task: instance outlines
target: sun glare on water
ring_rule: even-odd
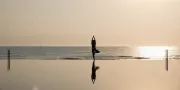
[[[141,46],[143,47],[138,47],[140,57],[141,56],[142,57],[155,58],[161,58],[165,57],[165,53],[166,55],[165,51],[170,48],[167,46]]]

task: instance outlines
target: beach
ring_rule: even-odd
[[[167,72],[165,69],[165,61],[163,60],[106,60],[97,60],[96,63],[97,66],[100,66],[100,68],[97,72],[97,78],[95,84],[92,84],[90,76],[91,76],[91,72],[92,60],[11,60],[11,70],[7,72],[7,60],[0,60],[0,90],[179,90],[180,88],[179,83],[180,85],[180,62],[177,60],[169,60],[169,69]]]

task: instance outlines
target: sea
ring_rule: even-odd
[[[85,46],[67,46],[69,47],[61,46],[22,46],[0,46],[0,60],[7,60],[8,54],[8,48],[10,51],[10,56],[11,60],[33,60],[92,60],[93,58],[92,59],[91,47]],[[141,59],[160,59],[164,59],[164,57],[150,57],[140,56],[139,54],[139,50],[135,47],[136,48],[128,47],[117,47],[114,46],[110,47],[97,47],[97,48],[100,52],[95,55],[95,59],[98,60],[117,60],[134,59],[134,60]],[[171,55],[172,58],[180,59],[179,58],[180,53],[177,49],[176,53],[178,52],[178,54],[172,54]]]

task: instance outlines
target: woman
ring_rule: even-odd
[[[91,41],[92,47],[92,53],[94,61],[95,59],[94,55],[95,57],[95,53],[100,53],[100,51],[96,49],[96,41],[94,36],[93,36]]]

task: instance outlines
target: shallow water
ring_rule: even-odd
[[[0,61],[0,88],[3,90],[60,90],[115,90],[179,90],[180,88],[179,83],[180,85],[180,62],[176,60],[177,61],[169,61],[169,69],[168,73],[165,69],[165,62],[161,60],[152,61],[146,60],[138,60],[134,61],[134,60],[111,61],[96,61],[96,65],[100,66],[100,68],[97,72],[97,79],[95,83],[96,84],[92,84],[90,77],[91,73],[91,69],[92,61],[80,60],[69,61],[57,60],[49,60],[45,61],[39,60],[13,60],[11,63],[11,69],[8,73],[6,70],[7,61],[2,60],[4,61]]]

